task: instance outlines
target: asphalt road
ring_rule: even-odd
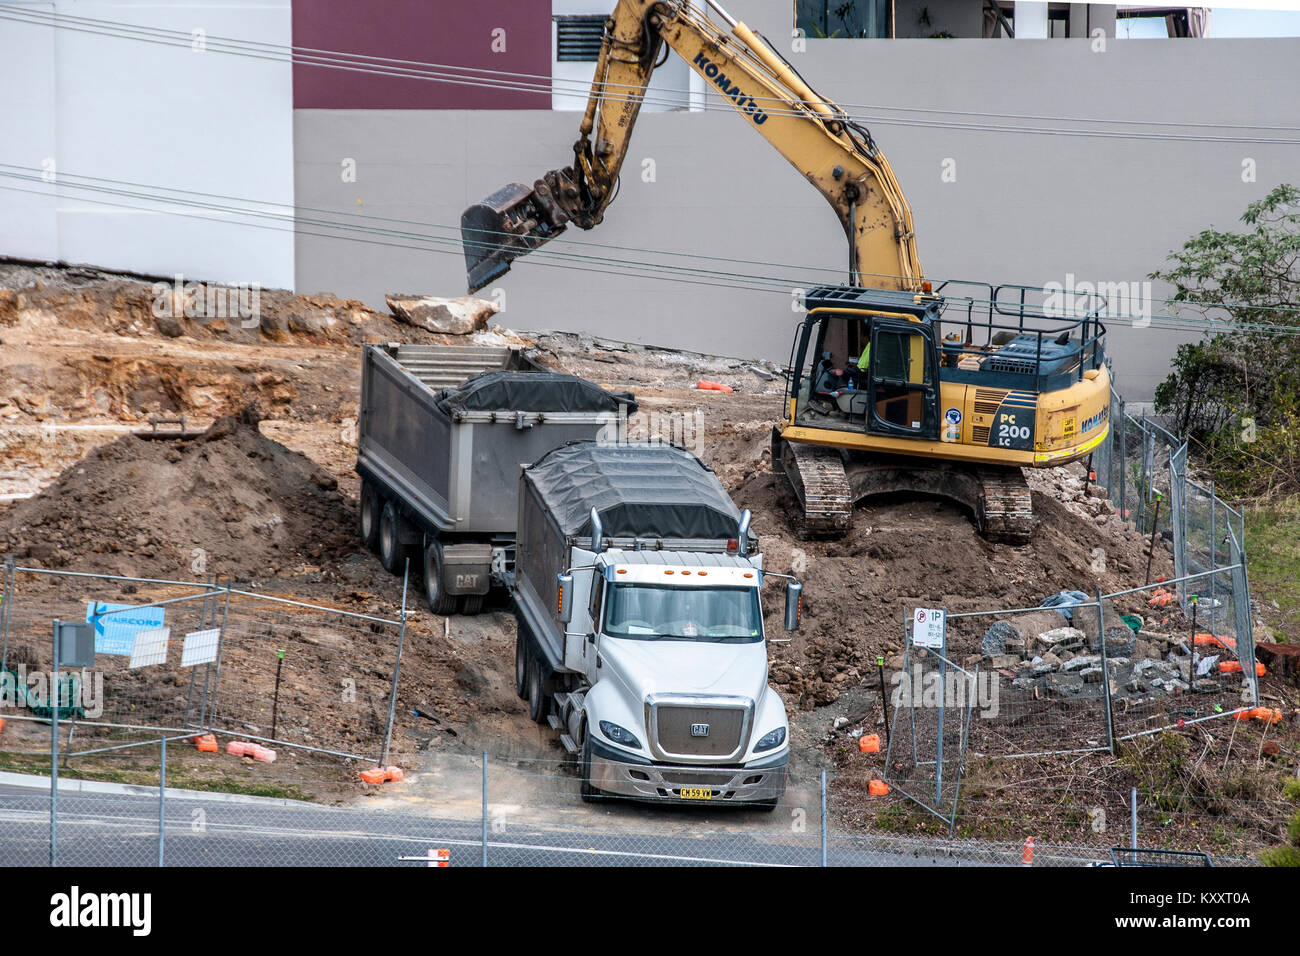
[[[172,797],[166,800],[165,863],[178,866],[426,866],[421,862],[401,862],[400,857],[426,857],[431,849],[448,848],[452,867],[482,865],[482,822],[444,819],[384,809],[331,808],[245,798],[238,801],[202,796]],[[821,862],[819,829],[779,842],[732,833],[693,836],[624,829],[598,833],[588,827],[572,828],[489,820],[487,863],[491,866],[629,866],[662,865],[818,866]],[[151,866],[157,864],[158,799],[154,793],[60,793],[58,811],[58,864],[87,866]],[[0,861],[7,865],[47,865],[49,850],[49,790],[0,785]],[[952,866],[958,861],[837,845],[830,854],[831,865]]]

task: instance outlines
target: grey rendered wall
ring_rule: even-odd
[[[1190,235],[1203,228],[1233,226],[1246,205],[1282,181],[1300,182],[1297,147],[1231,141],[1233,137],[1291,137],[1300,126],[1300,40],[1109,41],[1105,52],[1094,52],[1088,40],[1012,41],[948,40],[808,41],[806,53],[787,54],[814,86],[864,119],[890,160],[914,207],[920,252],[928,275],[1013,283],[1142,280]],[[314,237],[300,224],[296,246],[298,291],[330,290],[382,306],[384,292],[464,293],[463,261],[456,238],[462,208],[510,181],[527,182],[568,160],[579,116],[555,112],[296,111],[295,121],[296,190],[299,205],[437,224],[448,243],[435,253]],[[843,234],[822,199],[735,114],[708,111],[641,115],[618,197],[600,228],[568,236],[585,242],[776,263],[735,269],[790,278],[789,287],[841,277],[846,251]],[[506,292],[504,323],[523,329],[566,328],[647,343],[785,361],[796,320],[789,295],[607,274],[588,267],[560,268],[523,258],[497,286]],[[1109,344],[1121,390],[1132,401],[1150,397],[1183,333],[1113,325]],[[936,127],[917,121],[1203,137],[1198,141]],[[774,39],[790,35],[784,4],[728,4]],[[1291,132],[1154,125],[1156,121],[1291,127]],[[887,110],[882,107],[1057,117],[1048,121]],[[357,182],[343,183],[339,166],[346,157],[357,161]],[[609,248],[590,251],[613,258],[652,256]],[[1255,161],[1257,182],[1243,182],[1242,163]],[[644,159],[654,159],[655,182],[641,180]],[[940,177],[946,160],[955,162],[955,182]],[[1085,124],[1076,119],[1100,117],[1125,123]]]

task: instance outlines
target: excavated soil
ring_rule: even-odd
[[[148,440],[129,434],[97,448],[36,496],[16,503],[0,520],[0,542],[22,562],[34,561],[46,567],[149,577],[189,577],[193,571],[245,579],[299,572],[302,566],[345,555],[355,548],[352,504],[337,490],[338,480],[308,458],[260,434],[256,410],[247,407],[238,415],[224,416],[193,440]]]

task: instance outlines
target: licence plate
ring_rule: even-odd
[[[706,788],[702,788],[682,787],[679,792],[682,799],[697,800],[710,800],[713,795],[713,790]]]

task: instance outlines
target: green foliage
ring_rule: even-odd
[[[1156,411],[1173,416],[1174,430],[1198,442],[1197,459],[1214,473],[1217,482],[1231,494],[1254,495],[1300,491],[1300,338],[1300,334],[1279,334],[1278,326],[1300,332],[1300,318],[1290,310],[1300,309],[1300,188],[1284,183],[1248,207],[1241,221],[1250,228],[1242,233],[1205,229],[1170,256],[1171,267],[1150,276],[1172,283],[1182,310],[1197,311],[1216,321],[1215,331],[1201,342],[1179,346],[1170,375],[1155,391]]]
[[[1261,862],[1267,867],[1300,867],[1300,849],[1288,846],[1280,846],[1263,851],[1260,856]]]

